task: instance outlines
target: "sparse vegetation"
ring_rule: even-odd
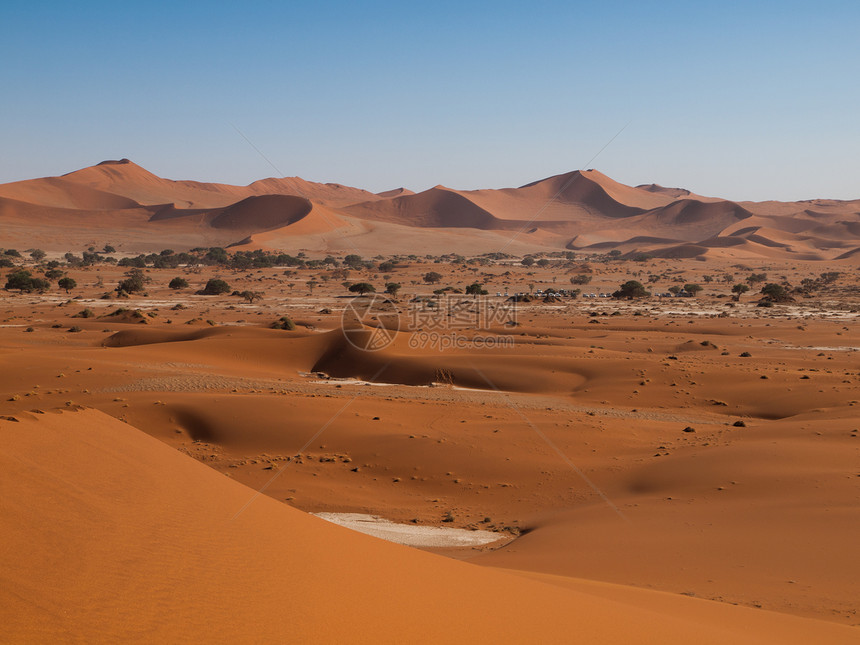
[[[117,292],[128,294],[138,293],[143,291],[149,279],[140,268],[133,268],[125,275],[128,276],[117,284]]]
[[[372,284],[365,282],[360,282],[351,285],[348,289],[350,292],[359,294],[360,295],[364,295],[368,293],[373,293],[377,290],[375,288]]]
[[[263,299],[264,295],[262,292],[258,291],[245,290],[239,294],[244,300],[250,304]]]
[[[487,295],[487,290],[483,288],[482,284],[476,283],[468,285],[465,289],[465,293],[469,295]]]
[[[273,323],[272,324],[272,329],[277,329],[291,331],[296,329],[296,325],[288,316],[283,316]]]
[[[67,294],[77,287],[77,282],[73,278],[69,277],[64,277],[59,279],[58,284],[59,287],[65,290]]]
[[[622,284],[617,291],[613,292],[612,297],[617,299],[621,299],[625,298],[630,299],[649,297],[651,294],[639,281],[631,280]]]
[[[7,281],[4,287],[7,290],[19,290],[26,293],[37,292],[44,292],[49,290],[50,286],[49,282],[41,278],[36,278],[28,271],[24,269],[18,269],[7,274]]]
[[[441,281],[443,276],[440,273],[433,271],[426,273],[423,277],[424,282],[431,284],[436,284]]]
[[[220,295],[231,292],[231,289],[228,283],[222,279],[214,278],[209,280],[200,292],[201,295]]]

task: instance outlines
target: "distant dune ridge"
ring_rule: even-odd
[[[295,177],[261,179],[246,186],[163,179],[126,159],[105,162],[60,176],[0,184],[0,221],[3,246],[34,245],[57,252],[102,237],[127,252],[212,245],[329,251],[359,248],[356,239],[367,252],[460,252],[464,248],[483,253],[509,247],[511,252],[566,249],[590,251],[617,249],[630,256],[645,253],[661,257],[721,257],[856,261],[860,244],[860,201],[819,200],[799,202],[738,202],[696,195],[687,190],[648,184],[632,187],[619,183],[596,170],[574,171],[507,189],[460,190],[439,186],[417,193],[401,188],[376,193],[335,183],[314,183]]]

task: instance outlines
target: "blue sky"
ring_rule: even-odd
[[[860,2],[532,2],[400,3],[390,2],[256,2],[249,6],[218,2],[5,2],[0,7],[0,182],[63,173],[107,159],[127,157],[161,176],[242,184],[271,175],[298,175],[314,181],[336,181],[377,191],[404,185],[417,191],[438,184],[466,188],[514,186],[582,167],[623,127],[627,127],[590,165],[627,184],[655,182],[734,199],[860,198]],[[274,168],[234,129],[234,125],[272,162]]]

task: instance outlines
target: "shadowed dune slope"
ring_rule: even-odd
[[[345,209],[351,215],[412,226],[441,228],[448,227],[464,227],[488,230],[493,229],[505,228],[506,224],[462,194],[443,187],[435,187],[421,193],[361,204]]]
[[[266,195],[247,198],[225,209],[213,217],[210,223],[211,227],[238,230],[267,230],[293,224],[303,218],[311,212],[312,206],[310,201],[301,197],[286,195]]]
[[[836,625],[681,598],[662,608],[640,609],[628,597],[621,602],[451,560],[387,543],[334,526],[254,492],[125,424],[92,409],[43,414],[19,414],[14,420],[0,420],[0,476],[3,482],[0,606],[0,639],[6,642],[50,642],[76,640],[84,642],[255,642],[268,641],[435,642],[740,643],[851,642],[857,631]]]
[[[585,203],[609,216],[624,216],[667,205],[674,199],[670,196],[624,185],[595,170],[586,170],[562,174],[527,184],[518,190],[537,197],[550,198],[554,197],[561,202]],[[617,211],[617,215],[612,212]]]

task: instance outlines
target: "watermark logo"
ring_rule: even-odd
[[[393,302],[382,296],[374,294],[353,298],[346,307],[342,315],[341,328],[346,340],[357,349],[364,351],[377,351],[386,347],[392,343],[399,329],[400,319],[397,309]]]
[[[483,297],[444,295],[435,297],[417,297],[410,302],[406,316],[411,332],[409,346],[414,349],[435,349],[439,351],[450,349],[488,349],[513,346],[514,340],[512,336],[493,334],[480,335],[472,332],[487,331],[494,327],[516,325],[516,302],[495,300]],[[379,294],[355,297],[346,307],[342,316],[342,330],[349,343],[363,351],[377,351],[390,345],[400,329],[400,315],[394,302]]]
[[[442,333],[434,331],[418,331],[411,334],[409,341],[409,347],[413,349],[434,349],[441,352],[450,349],[487,349],[510,348],[514,346],[514,337],[507,335],[483,335],[477,334],[468,336],[457,332]]]

